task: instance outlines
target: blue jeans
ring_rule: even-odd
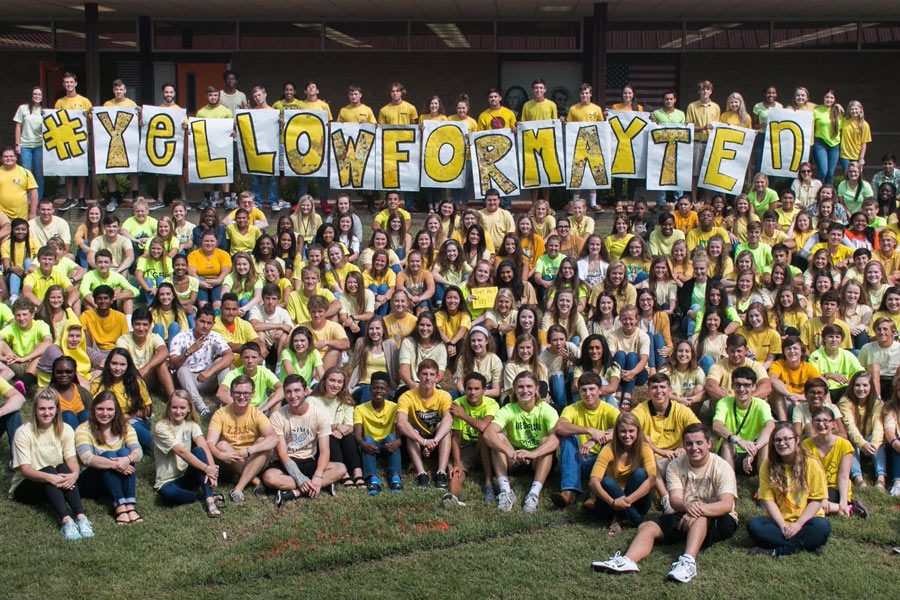
[[[222,287],[221,284],[208,289],[201,287],[199,288],[197,301],[199,307],[199,302],[214,303],[221,302]],[[199,280],[205,281],[206,278],[200,277]]]
[[[433,300],[436,306],[440,306],[442,304],[446,289],[446,285],[438,283],[435,283],[435,293],[433,297]]]
[[[696,331],[695,318],[686,315],[684,318],[685,326],[686,336],[689,340],[693,336]],[[692,304],[689,310],[696,313],[700,308],[700,304]]]
[[[404,202],[404,207],[406,211],[411,212],[415,212],[417,207],[416,206],[416,201],[417,197],[415,193],[409,192],[400,192]]]
[[[648,478],[647,472],[642,468],[636,468],[628,478],[624,491],[614,477],[606,476],[601,481],[601,487],[614,499],[629,495],[639,488]],[[640,499],[633,503],[631,507],[622,512],[626,518],[636,525],[641,524],[651,505],[650,492]],[[611,506],[600,500],[596,506],[601,516],[607,519],[612,519],[618,511],[614,510]]]
[[[839,144],[832,147],[828,146],[825,142],[816,137],[813,147],[813,156],[816,167],[818,178],[825,184],[832,184],[840,152],[840,146]]]
[[[898,452],[891,447],[885,450],[887,456],[889,452],[891,467],[891,478],[893,481],[900,480],[900,452]]]
[[[433,206],[436,207],[441,201],[445,190],[441,188],[428,188],[422,187],[420,191],[429,208]]]
[[[826,543],[830,535],[832,525],[825,517],[812,517],[793,538],[787,539],[776,522],[768,516],[758,516],[750,519],[747,523],[747,529],[751,538],[758,546],[774,549],[776,554],[780,556],[793,554],[801,550],[813,551]]]
[[[64,423],[75,429],[82,423],[87,422],[89,415],[88,409],[84,409],[77,413],[70,411],[63,411],[61,417]]]
[[[158,491],[162,501],[166,504],[174,506],[192,503],[209,497],[213,495],[212,487],[205,483],[206,475],[190,465],[183,475],[179,478],[162,486]],[[190,452],[203,463],[208,464],[206,455],[200,447],[194,447]],[[200,493],[193,491],[197,488],[201,489]]]
[[[375,295],[385,295],[390,290],[390,286],[386,284],[374,285],[376,284],[369,284],[368,289]],[[389,313],[390,306],[390,302],[386,302],[376,309],[376,314],[383,317]]]
[[[278,177],[274,177],[255,175],[252,178],[252,191],[255,197],[257,206],[262,206],[269,205],[278,200]],[[263,200],[263,188],[265,184],[267,191],[267,200]]]
[[[379,441],[367,435],[362,437],[364,442],[375,445],[380,450],[376,456],[367,452],[361,452],[363,477],[367,478],[375,475],[377,471],[377,457],[382,455],[387,457],[387,467],[389,476],[400,475],[401,469],[401,457],[400,448],[392,452],[388,452],[384,449],[386,444],[397,439],[395,435],[391,434]]]
[[[153,445],[152,428],[150,420],[147,418],[130,418],[129,421],[134,429],[141,447],[145,455],[153,456]]]
[[[42,163],[42,146],[32,147],[21,147],[21,165],[32,173],[38,186],[37,191],[38,200],[43,199],[44,187],[44,179]]]
[[[319,178],[301,177],[299,180],[299,187],[298,192],[300,196],[308,194],[310,185],[309,184],[314,181],[317,185],[318,194],[320,202],[323,202],[327,200],[329,187],[328,184],[328,178]]]
[[[855,353],[858,357],[858,352],[864,345],[870,341],[866,330],[865,329],[856,335],[852,335],[852,340],[853,348],[856,352]]]
[[[11,273],[8,275],[9,289],[10,296],[14,295],[17,296],[20,294],[24,277]],[[23,268],[27,274],[29,268],[33,261],[29,258],[25,258],[23,265]]]
[[[364,384],[360,383],[357,388],[351,395],[354,401],[357,405],[365,403],[371,401],[370,384]]]
[[[181,328],[179,324],[173,321],[166,330],[161,323],[153,324],[152,332],[158,334],[161,338],[165,340],[168,346],[176,335],[181,332]]]
[[[703,371],[706,376],[709,372],[715,361],[713,357],[709,355],[704,355],[698,360],[698,364]]]
[[[91,268],[88,262],[86,253],[80,248],[76,251],[75,260],[79,266],[85,269],[90,270]]]
[[[570,390],[572,373],[556,373],[550,376],[549,384],[551,401],[556,409],[560,412],[571,403]]]
[[[622,370],[630,370],[635,368],[640,360],[640,356],[636,353],[632,352],[627,354],[623,351],[619,350],[614,355],[613,359],[619,365]],[[631,381],[620,381],[619,390],[624,393],[632,393],[636,384],[640,386],[645,385],[649,376],[645,368]]]
[[[20,411],[16,411],[0,417],[0,436],[4,430],[7,435],[11,451],[12,449],[15,433],[18,427],[22,425],[22,420]]]
[[[112,498],[114,507],[124,504],[136,504],[135,492],[136,482],[136,477],[135,472],[127,476],[110,469],[100,470],[101,479],[106,493]],[[113,459],[120,457],[128,457],[129,451],[124,447],[116,451],[110,451],[102,453],[103,457]]]
[[[579,452],[580,443],[576,435],[561,438],[560,445],[559,465],[560,473],[560,489],[575,491],[579,493],[583,492],[582,481],[589,476],[598,455],[592,453],[583,458]]]
[[[884,477],[886,474],[886,450],[884,442],[872,458],[874,469],[877,477]],[[861,451],[857,448],[854,452],[854,456],[850,474],[852,478],[860,477],[862,474],[860,459],[861,459]],[[867,441],[871,441],[871,436],[867,436]]]
[[[465,170],[464,187],[451,189],[451,196],[454,204],[459,205],[466,204],[473,195],[473,180],[470,163],[466,162]]]
[[[659,354],[660,350],[666,347],[665,341],[661,333],[656,333],[650,334],[650,353],[648,365],[653,368],[658,369],[666,364],[666,359]]]

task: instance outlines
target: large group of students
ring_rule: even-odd
[[[757,553],[779,556],[822,549],[830,534],[828,515],[867,517],[868,510],[853,492],[869,484],[900,498],[900,384],[900,280],[898,170],[890,153],[870,183],[859,178],[870,136],[858,101],[841,108],[830,89],[819,107],[798,87],[790,106],[815,113],[815,164],[803,163],[795,180],[774,181],[755,172],[749,191],[732,198],[692,190],[648,203],[619,188],[610,230],[601,231],[591,213],[603,211],[595,198],[574,197],[560,213],[538,196],[527,211],[512,215],[495,189],[475,208],[465,192],[444,199],[438,189],[421,194],[430,209],[419,226],[411,219],[416,197],[389,192],[375,217],[356,212],[347,193],[317,200],[306,192],[282,207],[277,179],[232,196],[223,214],[212,191],[205,192],[197,224],[189,221],[186,199],[147,201],[134,190],[130,216],[121,223],[122,197],[112,188],[105,207],[72,199],[73,177],[61,206],[44,197],[37,179],[28,103],[18,111],[16,147],[3,150],[0,177],[0,252],[4,272],[0,310],[0,417],[11,447],[12,500],[52,505],[67,541],[94,536],[81,496],[109,497],[116,525],[140,524],[135,465],[146,456],[155,463],[155,490],[164,505],[200,503],[210,517],[221,516],[220,480],[231,480],[230,502],[240,506],[248,493],[274,496],[275,506],[344,489],[400,493],[408,470],[419,488],[439,487],[446,508],[465,507],[467,478],[477,478],[481,499],[507,513],[519,504],[509,476],[532,473],[521,510],[534,513],[551,472],[560,472],[552,503],[562,509],[580,503],[608,523],[610,536],[636,525],[638,533],[625,553],[592,564],[596,570],[630,573],[658,542],[687,545],[668,577],[690,582],[700,549],[733,536],[738,527],[736,478],[759,478],[756,499],[765,513],[746,522]],[[654,121],[695,123],[699,139],[715,120],[761,128],[768,109],[779,105],[774,87],[750,111],[735,92],[721,113],[704,81],[683,114],[668,91]],[[207,116],[225,116],[247,101],[228,72],[224,90],[210,88]],[[377,122],[416,122],[416,112],[397,83]],[[486,109],[471,128],[515,125],[493,89]],[[540,79],[521,119],[558,117]],[[603,119],[586,84],[568,119]],[[353,86],[340,120],[376,120]],[[63,108],[91,108],[67,75]],[[75,232],[58,213],[78,206],[85,213]],[[643,110],[627,87],[617,110]],[[277,107],[301,106],[290,83]],[[323,109],[315,83],[308,84],[306,100]],[[439,97],[427,105],[431,118],[444,117]],[[456,115],[467,119],[468,100],[459,100]],[[663,515],[647,520],[655,496]],[[116,81],[114,105],[128,100]],[[165,401],[163,413],[154,415],[154,396]],[[266,102],[259,86],[250,94],[256,104]]]

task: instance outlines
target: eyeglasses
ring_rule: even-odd
[[[733,385],[735,389],[742,388],[750,388],[754,387],[754,384],[750,383],[739,383],[735,382]]]
[[[234,391],[230,393],[232,397],[244,398],[245,397],[251,397],[253,394],[253,392],[242,392]]]
[[[812,172],[811,169],[800,169],[799,172],[802,173],[810,173]]]
[[[796,439],[793,435],[790,437],[774,438],[773,441],[774,444],[781,444],[785,445],[789,444]]]
[[[833,419],[824,418],[820,418],[818,419],[814,419],[811,421],[815,424],[828,424],[832,423]]]

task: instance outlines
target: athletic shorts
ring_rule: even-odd
[[[306,477],[311,478],[315,473],[318,461],[314,459],[303,460],[291,458],[291,459],[298,467],[301,473],[303,473]],[[273,468],[278,469],[287,474],[287,472],[280,460],[270,463],[269,468]]]
[[[738,523],[731,515],[727,514],[716,518],[708,518],[708,530],[702,547],[706,548],[718,542],[731,538],[737,531]],[[654,521],[663,532],[663,543],[673,544],[685,541],[688,533],[679,528],[680,521],[686,513],[679,512],[668,515],[663,515]]]
[[[479,452],[476,444],[475,443],[460,447],[460,456],[463,470],[468,474],[472,473],[473,471],[481,466],[481,462]]]

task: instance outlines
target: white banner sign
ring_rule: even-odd
[[[230,119],[201,119],[191,118],[189,122],[189,164],[188,175],[189,183],[216,184],[232,183],[233,179],[234,168],[233,161],[233,141],[234,121]]]
[[[514,133],[509,128],[475,132],[470,134],[470,144],[475,198],[483,199],[486,191],[491,188],[497,189],[501,196],[507,196],[516,195],[519,191],[519,173]]]
[[[238,143],[240,168],[242,173],[251,175],[274,176],[278,175],[279,161],[280,113],[276,110],[258,110],[238,109],[235,116],[236,126],[235,132]]]
[[[143,106],[142,114],[141,138],[139,160],[139,171],[146,173],[180,176],[183,170],[184,144],[185,132],[183,125],[186,120],[186,109],[166,108],[154,106]]]
[[[317,177],[327,177],[328,171],[328,116],[326,112],[317,110],[300,110],[290,109],[283,112],[283,124],[284,172],[285,176]]]
[[[761,172],[769,176],[795,177],[801,163],[809,161],[810,147],[814,143],[813,112],[774,108],[769,110],[763,149]]]
[[[693,124],[669,126],[660,126],[652,123],[647,130],[646,189],[652,191],[675,191],[691,189],[693,161]]]
[[[51,176],[85,176],[89,174],[88,148],[88,132],[87,119],[83,110],[43,110],[43,144],[42,157],[44,174]]]
[[[386,125],[376,128],[376,177],[378,190],[409,191],[419,191],[420,153],[419,125]]]
[[[138,169],[140,146],[140,133],[136,107],[119,108],[115,107],[94,107],[93,112],[93,141],[95,173],[100,174],[137,173]]]
[[[423,124],[422,137],[423,156],[421,162],[421,186],[428,188],[452,188],[459,189],[465,187],[465,170],[467,154],[467,144],[468,124],[463,121],[448,121],[428,120]]]
[[[757,132],[751,129],[718,123],[714,123],[708,141],[698,181],[698,186],[727,194],[738,194],[742,191]]]
[[[331,189],[345,189],[372,190],[376,189],[376,176],[375,153],[376,125],[367,123],[341,123],[333,122],[330,126],[330,157],[329,161],[330,185]]]
[[[608,112],[607,119],[611,127],[614,152],[612,160],[611,171],[612,176],[627,179],[644,179],[646,175],[646,156],[648,144],[646,129],[653,123],[650,119],[650,113],[644,112],[622,111],[612,110]]]
[[[567,122],[565,129],[566,187],[570,189],[590,190],[597,189],[610,189],[611,183],[610,162],[607,158],[613,155],[610,123],[601,122]]]
[[[564,166],[564,144],[562,130],[562,124],[558,119],[550,120],[518,122],[517,129],[518,155],[520,168],[520,184],[522,189],[534,189],[552,187],[560,187],[565,185]]]

